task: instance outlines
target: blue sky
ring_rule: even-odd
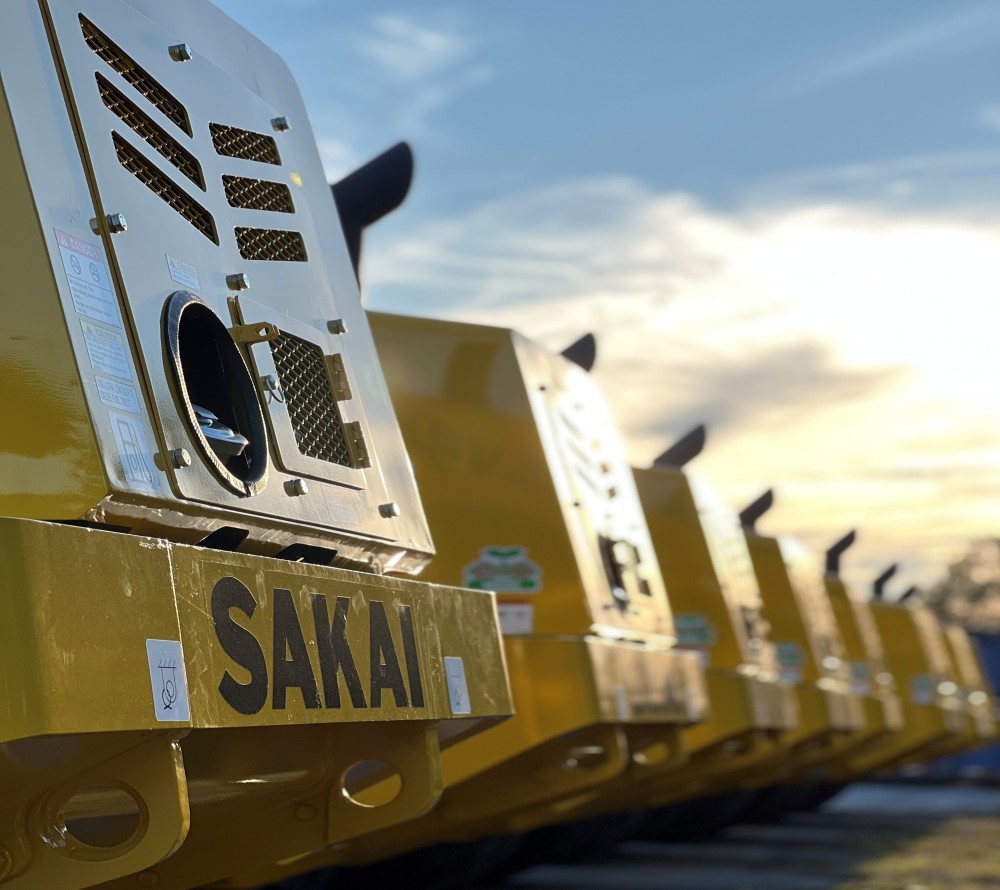
[[[739,505],[773,483],[779,503],[764,530],[799,533],[814,547],[825,546],[854,524],[863,530],[849,567],[859,582],[897,558],[910,570],[899,583],[930,583],[970,537],[1000,533],[1000,459],[997,455],[996,402],[1000,211],[1000,4],[977,2],[766,0],[451,3],[293,0],[218,3],[287,59],[304,93],[327,172],[334,179],[401,138],[412,142],[418,163],[415,186],[404,208],[375,228],[366,244],[366,301],[374,308],[509,325],[556,348],[591,328],[600,335],[599,373],[637,461],[648,460],[695,421],[710,421],[710,447],[697,466]]]

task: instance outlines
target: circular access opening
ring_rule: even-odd
[[[137,837],[143,818],[143,811],[135,796],[120,784],[79,788],[60,807],[57,821],[65,840],[101,850],[116,849],[127,845]]]
[[[260,492],[266,483],[267,461],[267,443],[264,419],[251,374],[237,346],[225,324],[208,305],[190,293],[178,291],[167,300],[164,318],[166,360],[175,385],[182,413],[203,458],[223,482],[236,493],[249,496]]]
[[[347,799],[359,806],[369,808],[385,806],[397,798],[402,790],[402,776],[396,768],[382,761],[376,760],[368,760],[355,763],[344,772],[342,779],[342,792]]]

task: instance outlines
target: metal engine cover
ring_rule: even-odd
[[[219,546],[274,555],[293,545],[310,560],[376,564],[384,570],[416,571],[433,547],[370,335],[344,240],[300,94],[280,58],[208,2],[137,0],[20,0],[8,9],[0,42],[0,158],[8,196],[0,253],[11,272],[2,286],[5,310],[0,360],[20,393],[5,405],[0,460],[7,486],[0,494],[0,513],[38,518],[84,520],[196,544],[216,532]]]

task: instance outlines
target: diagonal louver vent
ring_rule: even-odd
[[[162,156],[201,189],[205,190],[204,178],[201,167],[197,159],[174,139],[105,78],[101,74],[96,74],[97,83],[102,100],[106,106]]]
[[[238,247],[243,259],[274,261],[307,261],[307,256],[303,238],[298,232],[285,230],[237,227],[235,233]]]
[[[212,139],[217,153],[221,155],[275,165],[280,165],[281,161],[276,142],[273,138],[267,135],[239,128],[211,122],[209,126]]]
[[[355,465],[348,446],[343,423],[333,393],[322,349],[314,344],[283,331],[270,345],[286,406],[294,429],[297,446],[302,454],[328,462],[350,467]]]
[[[178,186],[117,133],[112,133],[113,142],[120,164],[215,244],[219,243],[214,221],[210,213]]]
[[[290,189],[282,183],[225,174],[222,178],[228,203],[233,207],[289,213],[295,212]]]
[[[188,135],[193,135],[186,108],[178,100],[85,16],[80,15],[79,19],[84,38],[90,48],[125,80],[163,113],[168,118]]]

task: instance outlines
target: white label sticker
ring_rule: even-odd
[[[169,274],[172,280],[190,290],[201,291],[201,286],[197,271],[195,267],[169,255],[165,255]]]
[[[531,634],[534,630],[534,606],[530,604],[510,603],[498,603],[498,611],[502,633],[506,635]]]
[[[122,327],[120,314],[101,249],[96,246],[56,229],[55,231],[74,306],[78,313],[116,327]]]
[[[141,414],[140,402],[137,391],[130,385],[95,375],[95,380],[101,401],[108,407],[125,410],[137,415]]]
[[[616,684],[614,688],[614,696],[616,716],[619,720],[626,721],[631,718],[631,707],[625,687],[620,684]]]
[[[148,491],[156,491],[156,485],[152,457],[141,425],[135,419],[109,410],[109,417],[125,475],[127,481],[136,487]]]
[[[459,657],[453,657],[445,656],[443,660],[452,713],[458,715],[471,713],[471,705],[466,678],[463,659]]]
[[[186,722],[190,720],[190,712],[182,647],[180,641],[152,639],[146,639],[146,646],[155,715],[158,722]]]
[[[88,355],[92,366],[95,370],[127,380],[132,379],[125,339],[123,335],[115,331],[111,331],[81,319],[81,323]]]

